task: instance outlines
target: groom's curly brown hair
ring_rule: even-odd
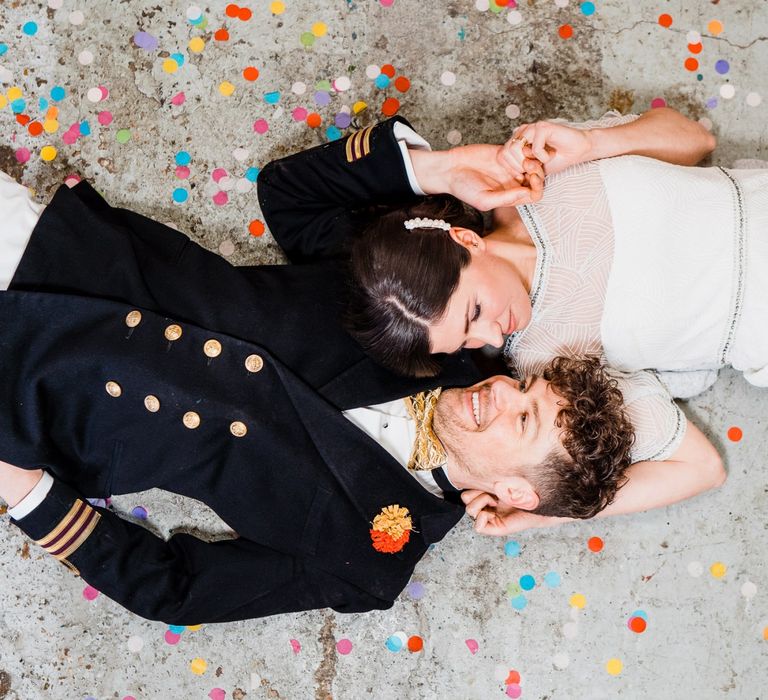
[[[540,376],[550,383],[551,389],[564,400],[555,424],[562,430],[560,438],[567,455],[560,451],[552,452],[544,463],[537,465],[529,478],[540,498],[539,505],[534,512],[541,515],[590,519],[612,502],[618,489],[627,481],[625,473],[631,462],[630,450],[634,441],[634,430],[624,411],[623,397],[615,379],[609,376],[598,357],[557,357],[547,365]]]

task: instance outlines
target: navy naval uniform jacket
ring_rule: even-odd
[[[26,468],[46,468],[56,480],[42,504],[15,524],[100,591],[141,616],[179,624],[226,621],[322,607],[351,612],[390,608],[430,544],[441,540],[465,512],[460,505],[428,493],[387,452],[343,417],[341,410],[383,402],[435,386],[468,385],[479,378],[467,357],[449,358],[442,376],[427,381],[398,377],[375,365],[341,329],[338,318],[346,290],[342,251],[356,207],[400,201],[413,196],[390,120],[334,142],[268,164],[259,176],[259,199],[269,227],[295,265],[236,268],[180,233],[130,211],[110,207],[88,184],[60,188],[39,221],[9,291],[0,293],[0,458]],[[184,533],[165,540],[85,499],[132,492],[157,487],[202,500],[238,533],[237,539],[208,543]],[[397,554],[374,551],[369,531],[375,515],[392,503],[407,507],[414,519],[410,542]]]

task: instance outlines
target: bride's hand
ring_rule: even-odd
[[[530,124],[524,124],[516,128],[512,137],[504,145],[501,157],[511,170],[520,169],[526,157],[534,157],[543,164],[545,173],[549,175],[560,171],[572,165],[589,160],[592,147],[591,131],[581,130],[548,121],[540,121]]]

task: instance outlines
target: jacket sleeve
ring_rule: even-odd
[[[353,133],[346,138],[306,150],[269,163],[260,173],[257,183],[260,206],[271,233],[293,263],[339,257],[343,255],[346,242],[353,231],[361,210],[374,205],[403,205],[414,199],[415,194],[409,182],[407,171],[394,129],[397,122],[410,126],[404,119],[397,117]]]
[[[139,616],[172,624],[187,625],[245,619],[314,608],[329,607],[351,612],[390,607],[392,602],[381,601],[337,578],[307,566],[299,559],[241,538],[208,543],[187,534],[176,534],[165,541],[142,527],[122,519],[113,512],[94,506],[63,482],[56,479],[45,500],[26,516],[13,522],[47,552],[57,558],[99,591]]]

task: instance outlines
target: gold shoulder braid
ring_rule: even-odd
[[[415,424],[416,434],[413,446],[407,466],[410,470],[432,470],[443,465],[446,461],[447,457],[444,449],[433,429],[433,420],[434,410],[442,390],[440,387],[427,392],[421,392],[405,399],[406,407]]]

